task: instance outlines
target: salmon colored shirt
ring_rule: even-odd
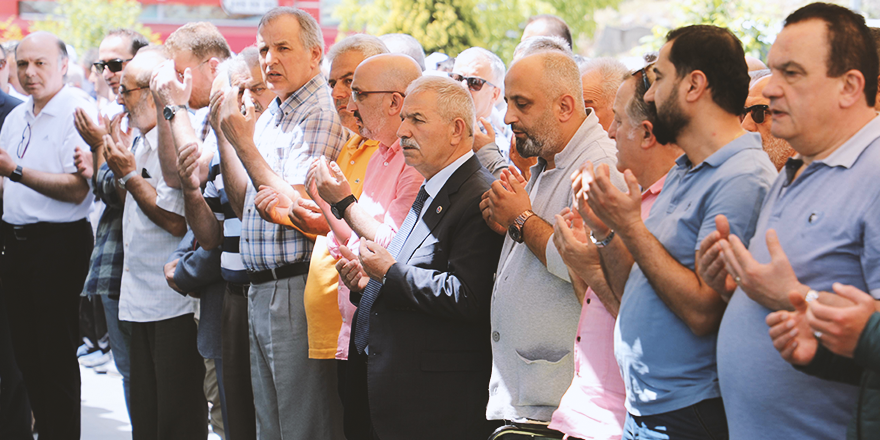
[[[376,232],[374,241],[385,248],[390,244],[396,232],[408,213],[424,179],[413,167],[406,165],[399,140],[389,147],[382,145],[370,160],[366,170],[364,187],[362,195],[357,202],[359,206],[381,223]],[[342,316],[341,326],[336,328],[338,334],[336,359],[347,359],[352,317],[356,309],[349,299],[349,290],[339,282],[338,293],[338,309]],[[332,231],[328,236],[328,246],[333,257],[340,258],[339,247],[345,244],[353,253],[358,254],[360,238],[353,232],[346,242],[340,243]]]
[[[337,340],[342,320],[337,304],[337,292],[338,274],[335,269],[336,258],[331,255],[327,246],[327,237],[318,235],[313,249],[304,296],[304,302],[308,328],[309,357],[313,359],[335,359]],[[366,139],[358,135],[353,135],[343,147],[336,161],[349,183],[352,192],[357,198],[361,195],[368,162],[379,146],[379,141]]]
[[[549,427],[575,438],[611,440],[621,439],[626,412],[624,404],[626,395],[625,388],[614,353],[614,340],[613,336],[615,319],[605,308],[601,301],[592,289],[588,288],[583,302],[574,349],[575,374],[571,385],[562,398],[559,406],[553,414]],[[643,220],[647,218],[653,204],[660,192],[666,179],[665,175],[642,193],[641,216]]]

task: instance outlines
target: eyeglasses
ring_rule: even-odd
[[[24,155],[25,155],[29,145],[31,138],[31,126],[28,122],[24,130],[23,129],[22,137],[17,149],[17,154],[19,159],[23,159]]]
[[[149,86],[140,87],[131,89],[127,89],[123,86],[119,86],[119,93],[124,96],[126,96],[130,93],[134,91],[145,89],[149,89]]]
[[[177,70],[177,75],[179,80],[182,81],[184,80],[184,75],[185,69],[183,70]],[[205,64],[206,63],[212,59],[208,58],[197,64],[195,68],[193,68],[193,70],[198,68]]]
[[[762,105],[758,104],[760,105],[755,105],[744,108],[744,110],[741,119],[745,120],[744,119],[746,115],[751,114],[753,121],[757,124],[762,124],[765,120],[766,115],[769,110],[769,105]]]
[[[362,97],[372,94],[395,94],[395,93],[399,94],[403,97],[405,97],[404,93],[396,91],[364,91],[352,90],[352,100],[357,103],[361,101]]]
[[[103,73],[105,67],[114,73],[119,72],[124,68],[123,64],[131,60],[132,58],[125,60],[118,58],[112,60],[104,61],[100,61],[93,63],[94,68],[96,69],[98,73]]]
[[[468,88],[472,91],[477,92],[481,90],[484,84],[489,84],[490,86],[497,87],[490,82],[482,78],[476,77],[467,77],[459,74],[453,73],[449,73],[450,78],[457,82],[461,82],[466,81]]]
[[[654,65],[654,63],[651,63],[632,73],[634,77],[640,74],[646,92],[651,87],[651,83],[648,77],[648,72]]]

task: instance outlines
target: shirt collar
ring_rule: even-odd
[[[830,167],[840,166],[846,168],[850,168],[867,147],[880,136],[880,117],[876,116],[859,130],[856,134],[851,137],[827,157],[816,162],[825,164]]]
[[[158,143],[158,131],[156,127],[154,127],[146,133],[142,133],[141,136],[144,140],[143,144],[145,145],[152,151],[156,150]]]
[[[378,151],[385,160],[387,160],[392,157],[401,150],[399,137],[391,146],[387,146],[380,142],[379,143]]]
[[[71,93],[68,89],[70,87],[65,85],[59,90],[41,110],[39,114],[45,114],[51,116],[55,116],[59,115],[64,100],[66,99],[64,95]],[[26,112],[27,116],[32,120],[38,116],[33,114],[34,106],[34,100],[32,96],[29,96],[25,104]]]
[[[567,169],[572,164],[571,162],[579,157],[580,151],[576,148],[571,147],[574,145],[588,143],[608,135],[601,126],[595,112],[590,111],[585,119],[562,151],[556,154],[554,158],[556,168],[561,169]],[[539,157],[538,161],[542,163],[546,161]]]
[[[325,86],[326,82],[320,72],[285,100],[282,102],[277,96],[273,101],[273,105],[270,106],[269,110],[275,117],[276,125],[280,124],[282,117],[290,114],[294,111],[311,96]]]
[[[661,191],[665,182],[666,178],[668,174],[664,174],[663,176],[654,183],[646,190],[643,192],[642,197],[643,199],[650,195],[658,195]]]
[[[759,133],[754,133],[748,132],[733,140],[715,152],[694,168],[694,171],[705,166],[718,167],[734,155],[742,151],[750,149],[762,149],[762,143]],[[685,153],[676,160],[677,166],[690,167],[691,162]]]
[[[433,200],[436,196],[455,171],[474,155],[473,150],[467,152],[426,181],[424,185],[426,191]]]

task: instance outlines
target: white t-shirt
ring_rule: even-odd
[[[25,173],[30,169],[59,174],[75,173],[74,148],[78,146],[84,150],[90,149],[74,127],[74,112],[77,107],[83,108],[90,117],[96,120],[97,110],[94,104],[71,90],[69,86],[64,86],[46,105],[37,116],[33,114],[34,101],[31,97],[11,111],[7,117],[0,132],[0,147],[7,151],[15,162],[25,168]],[[4,210],[2,220],[8,223],[19,225],[40,222],[71,222],[86,218],[92,205],[93,195],[90,191],[80,204],[56,200],[35,191],[20,183],[15,183],[4,177],[3,186]]]

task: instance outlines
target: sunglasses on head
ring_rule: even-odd
[[[769,109],[769,105],[755,105],[744,108],[743,116],[743,120],[747,114],[751,114],[753,121],[757,124],[761,124],[765,121],[765,117]]]
[[[125,60],[117,58],[112,60],[104,61],[100,61],[93,63],[93,67],[94,66],[98,73],[102,73],[105,67],[114,73],[121,71],[123,68],[123,64],[132,60],[130,59]]]
[[[648,77],[648,72],[654,65],[654,63],[650,63],[642,68],[633,72],[632,75],[633,76],[641,75],[641,79],[643,84],[646,92],[651,86],[651,83]]]
[[[490,86],[497,87],[489,81],[478,77],[467,77],[459,74],[453,73],[449,73],[450,78],[457,82],[465,81],[469,89],[475,92],[477,92],[481,90],[484,84],[489,84]]]

